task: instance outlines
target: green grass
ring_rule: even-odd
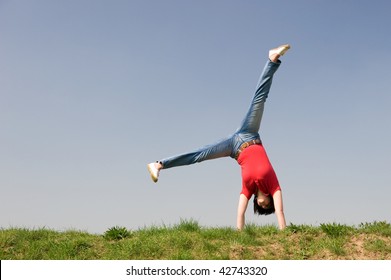
[[[391,225],[386,222],[363,223],[356,227],[333,223],[329,224],[322,224],[318,227],[306,225],[289,225],[285,231],[279,231],[275,226],[259,226],[252,224],[247,225],[241,233],[233,228],[202,227],[194,220],[181,220],[178,224],[171,226],[154,226],[133,231],[117,226],[109,228],[103,235],[96,235],[74,230],[61,232],[45,228],[37,229],[14,228],[0,229],[0,259],[5,260],[86,260],[109,259],[113,260],[142,259],[186,260],[199,259],[219,260],[240,259],[263,259],[278,260],[293,259],[297,260],[314,259],[373,259],[377,260],[386,259],[391,260]]]

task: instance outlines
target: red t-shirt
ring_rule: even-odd
[[[253,194],[256,194],[258,189],[265,195],[273,195],[277,190],[281,190],[277,177],[265,151],[264,147],[260,144],[250,146],[243,150],[240,154],[237,161],[241,167],[242,175],[242,189],[241,194],[244,194],[249,200]]]

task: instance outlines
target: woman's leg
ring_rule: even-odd
[[[207,160],[231,156],[233,148],[233,140],[232,136],[222,140],[211,145],[206,146],[192,152],[182,154],[161,160],[154,163],[151,163],[147,166],[153,181],[157,183],[159,175],[161,169],[165,169],[180,166],[189,165]]]
[[[264,104],[268,96],[272,83],[274,73],[276,72],[280,65],[279,57],[285,53],[290,47],[289,45],[283,45],[275,49],[270,50],[269,55],[269,59],[267,62],[259,79],[254,96],[249,109],[244,119],[241,124],[236,133],[244,133],[257,134],[259,130],[262,117],[264,109]]]
[[[182,154],[161,160],[162,168],[166,169],[169,168],[186,165],[189,165],[207,160],[230,156],[232,151],[232,139],[233,138],[229,137],[213,144],[205,146],[192,152]]]
[[[264,104],[268,96],[271,87],[273,76],[277,69],[279,68],[280,62],[275,63],[269,60],[265,66],[258,82],[256,90],[249,109],[236,133],[258,133],[264,109]]]

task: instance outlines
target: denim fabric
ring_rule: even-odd
[[[256,139],[260,139],[259,133],[258,133],[264,109],[264,104],[268,96],[272,82],[273,76],[279,67],[281,62],[273,63],[269,59],[264,68],[257,85],[255,93],[248,111],[240,126],[235,132],[235,133],[213,144],[205,146],[192,152],[182,154],[161,160],[164,169],[197,163],[202,161],[224,157],[230,157],[234,158],[238,150],[243,143]]]

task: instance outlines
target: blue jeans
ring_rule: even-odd
[[[197,163],[205,160],[209,160],[224,157],[230,157],[234,158],[238,150],[243,143],[257,139],[261,139],[258,133],[264,109],[264,104],[268,96],[274,74],[279,67],[281,62],[274,63],[269,60],[265,66],[258,82],[255,93],[248,111],[240,126],[235,133],[213,144],[205,146],[192,152],[182,154],[161,160],[164,169]]]

